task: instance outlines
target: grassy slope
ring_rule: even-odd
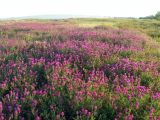
[[[116,28],[127,29],[138,31],[142,32],[142,33],[146,34],[149,40],[145,48],[145,51],[141,52],[138,53],[133,55],[133,59],[143,61],[141,60],[150,61],[159,61],[160,59],[160,25],[160,21],[152,19],[153,20],[145,19],[130,19],[120,18],[112,19],[114,18],[100,19],[94,19],[89,18],[85,19],[72,19],[68,21],[76,24],[81,27],[90,27],[103,26]],[[154,60],[152,57],[149,56],[154,56]]]

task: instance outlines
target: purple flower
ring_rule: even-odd
[[[1,101],[0,102],[0,114],[2,114],[3,109],[3,105]]]

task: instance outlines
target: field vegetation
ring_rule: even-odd
[[[160,21],[156,19],[111,18],[105,19],[95,19],[87,18],[85,19],[46,20],[16,20],[0,21],[0,120],[85,120],[160,120]]]

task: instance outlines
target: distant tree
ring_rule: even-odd
[[[158,11],[155,16],[158,16],[156,17],[160,16],[160,11]]]
[[[160,20],[160,11],[156,13],[155,18]]]
[[[141,19],[155,19],[155,16],[153,15],[149,15],[151,16],[141,17],[139,18]]]
[[[160,11],[159,11],[154,15],[152,15],[144,17],[140,17],[140,19],[155,19],[160,20]]]

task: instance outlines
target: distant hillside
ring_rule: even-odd
[[[31,16],[17,17],[5,18],[8,19],[61,19],[76,18],[103,18],[106,16],[94,16],[80,15],[37,15],[35,16]]]

